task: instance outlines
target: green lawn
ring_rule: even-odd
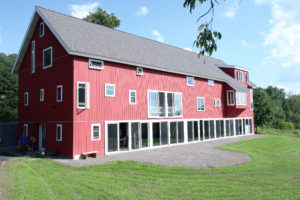
[[[54,162],[48,159],[43,159],[19,158],[13,159],[6,163],[3,168],[1,182],[5,178],[10,184],[7,192],[11,199],[94,199],[198,199],[261,199],[265,200],[270,199],[300,199],[300,138],[283,136],[269,136],[269,137],[252,140],[226,145],[222,149],[247,153],[251,156],[252,162],[237,166],[203,170],[204,169],[192,169],[186,168],[168,167],[132,162],[115,162],[97,166],[77,168],[65,166]]]

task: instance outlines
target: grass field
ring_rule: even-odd
[[[2,167],[0,184],[5,179],[9,186],[4,188],[4,192],[12,199],[94,199],[207,199],[261,199],[265,200],[270,199],[300,199],[300,138],[284,136],[268,136],[268,137],[240,142],[231,144],[221,147],[222,149],[247,153],[251,156],[252,162],[236,166],[212,169],[195,169],[160,166],[127,161],[110,163],[98,166],[75,168],[58,164],[48,159],[24,158],[16,158],[9,161]]]

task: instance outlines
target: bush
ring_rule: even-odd
[[[291,122],[287,122],[281,119],[277,119],[275,120],[274,120],[272,124],[273,124],[273,127],[277,129],[294,129],[294,124]]]

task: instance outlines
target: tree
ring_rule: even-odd
[[[199,1],[200,5],[204,4],[205,3],[209,3],[209,7],[207,11],[198,18],[197,22],[199,22],[202,18],[211,13],[211,17],[209,21],[207,22],[202,23],[198,28],[199,33],[196,40],[194,41],[194,45],[198,48],[200,49],[199,55],[203,55],[206,53],[210,55],[212,55],[213,51],[217,51],[216,39],[221,39],[222,37],[221,33],[217,31],[213,31],[212,28],[213,21],[214,15],[214,9],[216,4],[218,4],[218,0],[185,0],[183,6],[185,7],[189,7],[190,13],[195,9],[196,3],[197,2]]]
[[[269,124],[273,118],[273,114],[271,100],[267,93],[261,88],[256,88],[253,90],[254,108],[254,116],[256,131],[258,131],[257,127]]]
[[[113,14],[115,13],[110,13],[110,14],[100,8],[97,8],[96,12],[92,13],[89,13],[83,20],[91,22],[97,24],[103,25],[110,28],[116,28],[120,26],[120,20]]]
[[[18,77],[11,74],[11,71],[13,66],[16,59],[16,54],[12,54],[7,56],[5,54],[1,53],[0,54],[0,122],[16,121],[17,117],[17,113],[18,91]]]

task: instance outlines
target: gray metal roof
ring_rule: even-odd
[[[221,70],[217,65],[227,65],[221,60],[205,56],[198,57],[198,54],[186,50],[162,43],[103,26],[95,24],[73,17],[39,7],[37,7],[34,16],[39,15],[58,39],[69,54],[95,58],[143,67],[153,69],[205,78],[225,82],[235,89],[240,90],[247,91],[247,88]],[[17,73],[20,64],[23,58],[18,58],[13,72]],[[25,41],[25,47],[21,47],[28,49]]]

